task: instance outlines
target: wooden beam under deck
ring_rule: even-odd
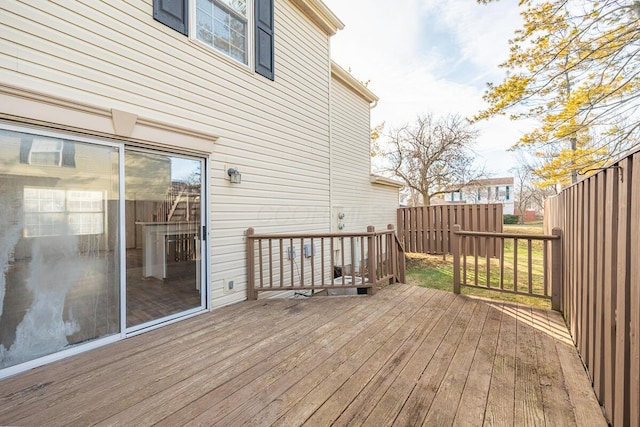
[[[461,425],[606,425],[586,375],[559,313],[524,306],[479,300],[446,292],[398,284],[386,287],[374,296],[327,297],[248,301],[205,314],[0,381],[0,425],[225,425]]]

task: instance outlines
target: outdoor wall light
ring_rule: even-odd
[[[227,173],[230,178],[230,183],[235,184],[240,184],[241,182],[241,174],[237,168],[228,168]]]

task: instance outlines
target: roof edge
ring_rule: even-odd
[[[332,36],[336,34],[338,30],[342,30],[345,25],[321,0],[291,0],[291,2],[307,15],[310,19],[330,36]]]
[[[404,184],[398,181],[388,178],[375,174],[370,174],[370,182],[373,184],[388,186],[397,188],[401,188],[405,186]]]
[[[375,94],[354,77],[352,74],[345,70],[334,61],[332,59],[331,64],[331,74],[340,81],[346,85],[352,90],[363,98],[370,103],[377,102],[379,99]]]

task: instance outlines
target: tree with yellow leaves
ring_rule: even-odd
[[[640,144],[640,2],[636,0],[606,0],[598,2],[587,0],[550,0],[546,1],[520,0],[524,23],[511,42],[510,57],[501,66],[507,70],[506,78],[498,86],[490,83],[484,97],[490,106],[476,116],[477,121],[508,112],[512,119],[533,118],[539,120],[539,126],[523,136],[513,147],[529,149],[544,161],[535,173],[543,185],[576,182],[577,175],[605,166],[608,162]],[[478,0],[479,3],[489,3],[493,0]]]

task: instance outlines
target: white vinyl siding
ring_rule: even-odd
[[[377,230],[386,229],[388,224],[396,224],[398,201],[398,188],[371,184],[370,179],[370,110],[369,103],[335,78],[332,81],[332,129],[332,149],[331,168],[332,190],[332,205],[339,208],[345,215],[343,232],[364,232],[369,225],[375,226]],[[334,226],[338,222],[334,219]]]
[[[67,100],[133,113],[140,117],[167,123],[176,127],[219,136],[211,146],[210,190],[211,286],[214,307],[245,299],[245,243],[243,235],[247,227],[255,227],[258,232],[327,232],[330,228],[329,171],[329,87],[330,73],[328,37],[287,0],[275,0],[275,81],[270,81],[154,20],[151,0],[126,0],[106,3],[89,0],[79,0],[72,4],[64,1],[30,2],[1,2],[0,12],[0,81]],[[237,167],[242,174],[242,184],[230,185],[225,172],[227,167]],[[233,278],[237,286],[232,294],[223,294],[222,278]]]

